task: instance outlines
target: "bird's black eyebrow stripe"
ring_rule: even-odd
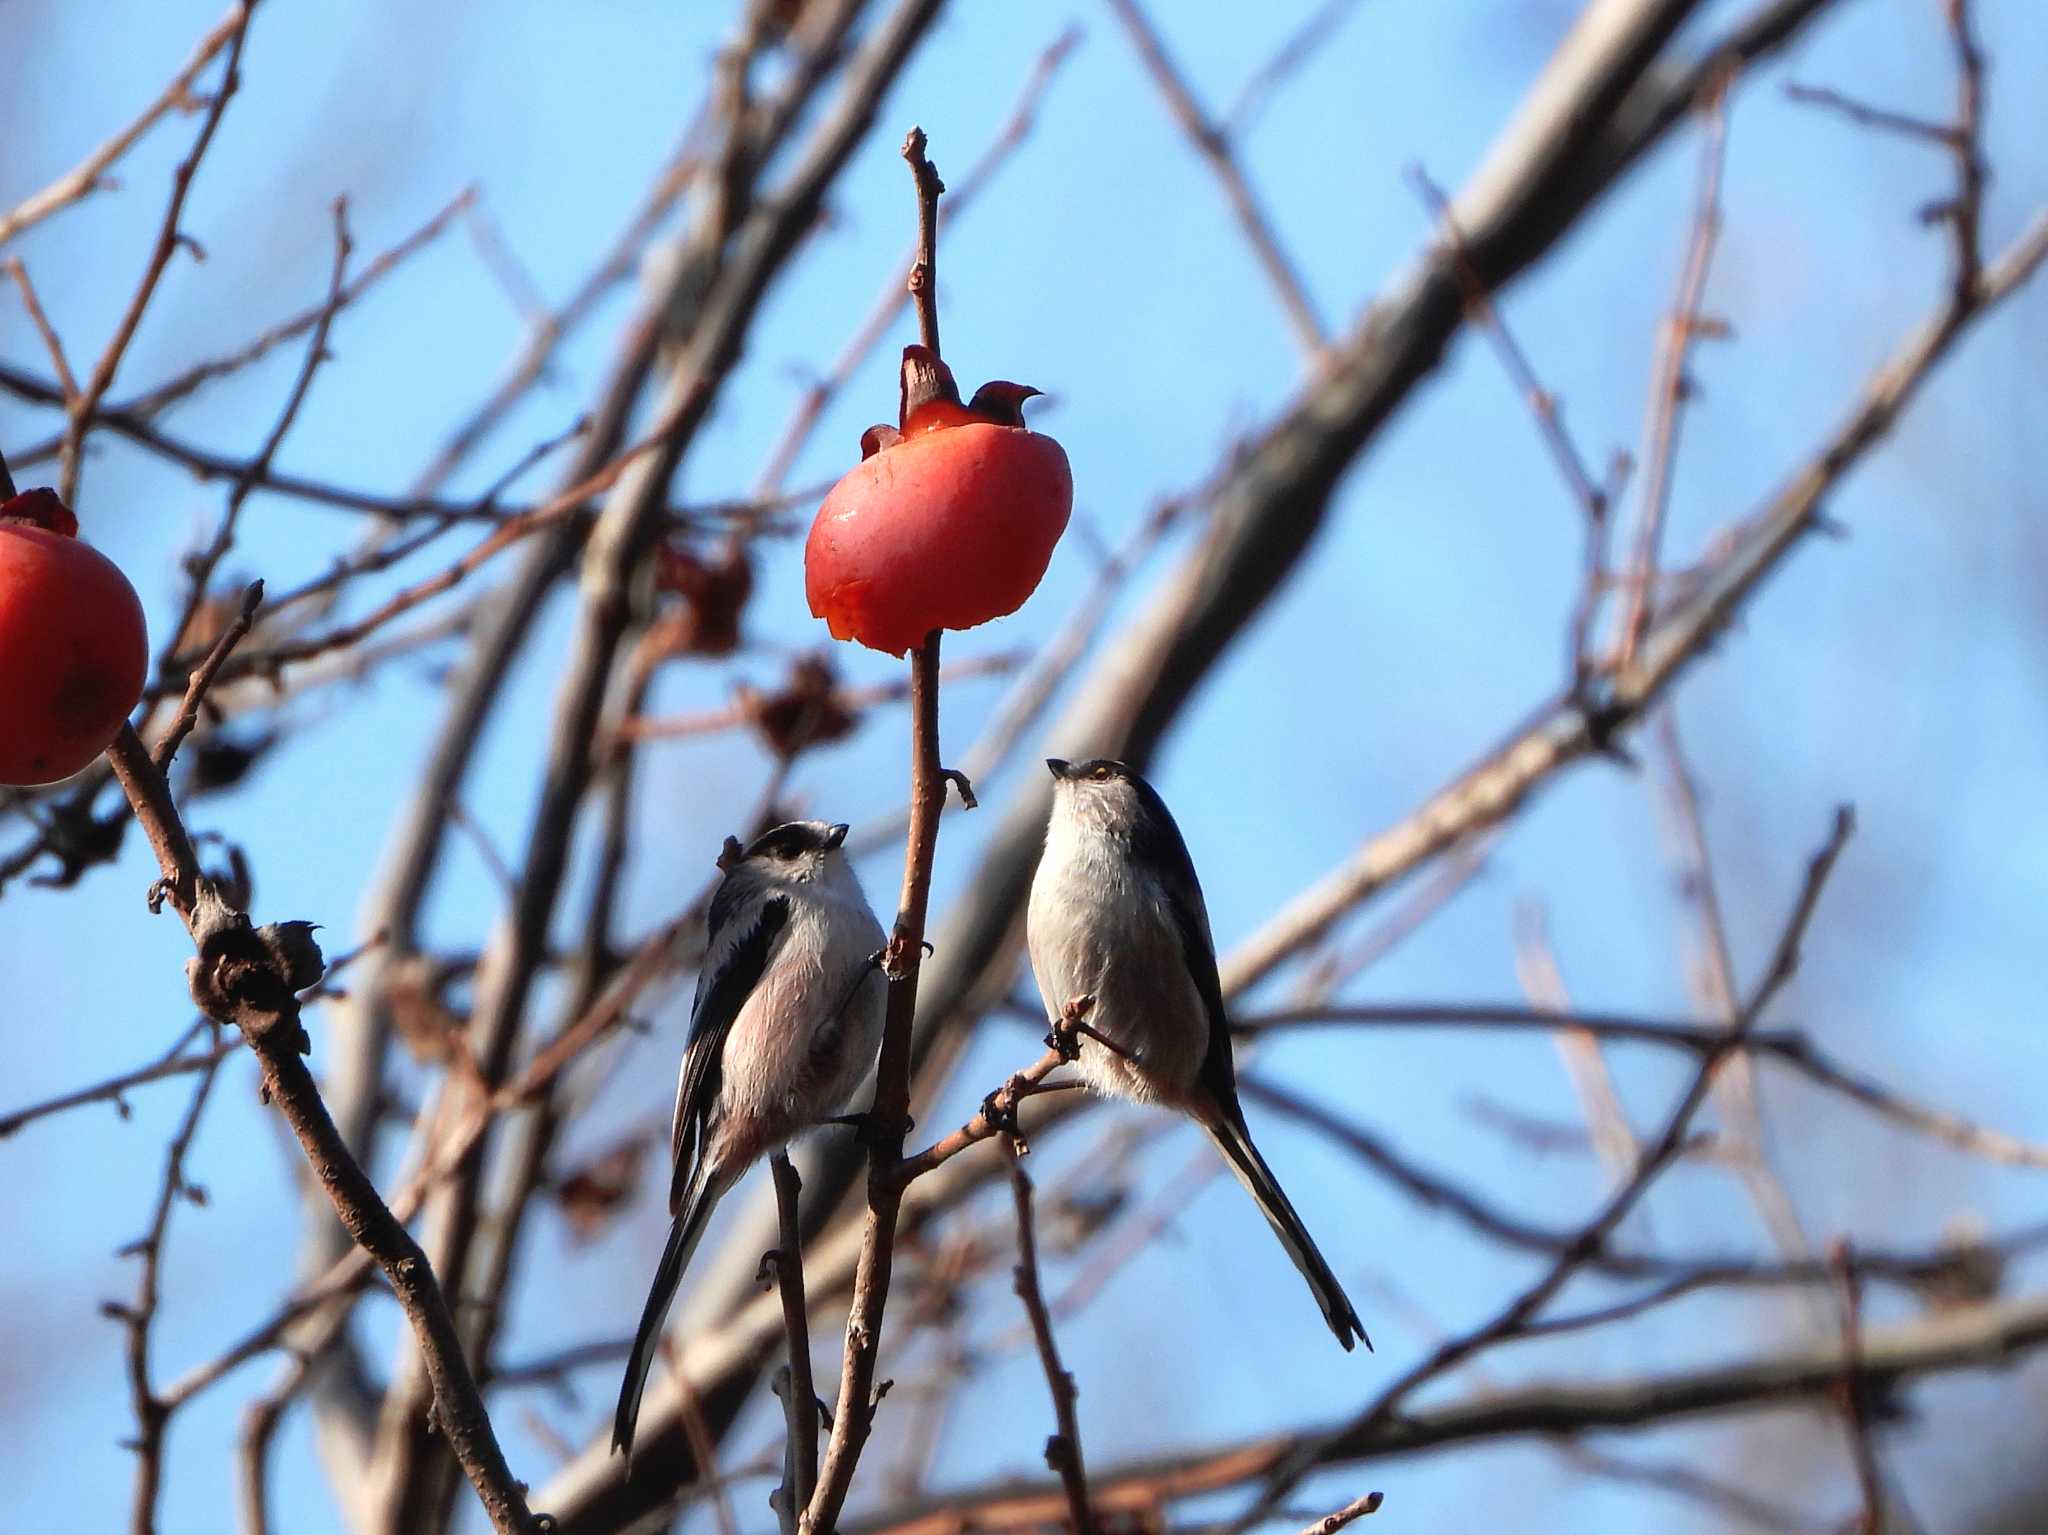
[[[775,827],[759,836],[746,850],[743,857],[750,858],[766,854],[786,857],[802,852],[816,850],[823,845],[820,833],[804,822],[792,822]]]

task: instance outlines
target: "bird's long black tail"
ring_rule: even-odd
[[[612,1446],[627,1455],[629,1465],[642,1396],[661,1335],[664,1321],[683,1274],[724,1189],[711,1187],[700,1172],[689,1188],[672,1225],[637,1330],[622,1386],[616,1413]]]
[[[1313,1293],[1333,1333],[1347,1351],[1354,1347],[1354,1336],[1371,1350],[1371,1342],[1344,1290],[1251,1139],[1240,1113],[1211,1120],[1205,1117],[1200,1122],[1237,1177],[1259,1207]]]

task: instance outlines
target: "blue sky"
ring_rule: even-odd
[[[1851,536],[1801,549],[1678,696],[1740,963],[1756,972],[1834,803],[1853,800],[1862,822],[1780,1013],[1880,1076],[2012,1133],[2048,1138],[2036,964],[2048,853],[2039,497],[2048,288],[2037,285],[1970,341],[1831,507]],[[941,251],[946,351],[962,375],[1036,382],[1075,469],[1078,515],[1111,544],[1296,391],[1300,364],[1280,311],[1105,8],[955,5],[912,64],[809,250],[771,295],[742,367],[677,482],[685,501],[744,492],[812,369],[834,357],[904,247],[912,211],[896,143],[918,121],[951,174],[979,154],[1040,50],[1071,20],[1086,29],[1030,140]],[[1484,750],[1555,686],[1579,556],[1577,514],[1512,389],[1477,338],[1467,338],[1357,467],[1304,568],[1215,671],[1165,745],[1154,776],[1188,835],[1222,946]],[[543,293],[563,296],[635,202],[700,91],[724,7],[507,4],[265,9],[186,222],[208,260],[176,263],[120,375],[119,396],[320,296],[329,258],[328,203],[345,192],[361,256],[385,247],[473,182]],[[1952,89],[1936,7],[1921,0],[1851,0],[1733,99],[1721,247],[1707,297],[1735,337],[1699,353],[1668,544],[1685,559],[1797,465],[1940,290],[1944,247],[1912,215],[1949,186],[1943,158],[1783,100],[1788,76],[1941,117]],[[1339,1356],[1241,1195],[1219,1181],[1063,1335],[1092,1462],[1341,1413],[1447,1330],[1485,1317],[1528,1271],[1404,1200],[1323,1143],[1254,1116],[1263,1143],[1355,1297],[1381,1353]],[[1342,330],[1429,233],[1405,167],[1454,185],[1476,162],[1577,8],[1560,0],[1369,1],[1269,105],[1241,148],[1328,326]],[[119,1334],[96,1307],[133,1284],[115,1249],[141,1230],[180,1088],[37,1125],[0,1146],[0,1222],[23,1237],[0,1262],[1,1477],[29,1525],[114,1528],[129,1496]],[[1650,780],[1584,766],[1539,797],[1457,902],[1352,988],[1359,999],[1515,998],[1513,913],[1539,900],[1580,1005],[1682,1012],[1688,927],[1659,840]],[[280,464],[297,473],[398,490],[490,382],[517,339],[518,316],[459,233],[348,311]],[[318,919],[339,948],[437,717],[440,677],[405,665],[312,709],[244,793],[195,814],[248,849],[261,915]],[[3,1110],[141,1062],[182,1029],[183,932],[144,911],[145,850],[66,894],[12,887],[0,907],[0,959],[15,999]],[[1602,1188],[1590,1158],[1528,1155],[1473,1117],[1474,1098],[1566,1121],[1575,1101],[1549,1044],[1437,1033],[1328,1034],[1275,1044],[1259,1065],[1534,1220],[1580,1219]],[[1683,249],[1699,140],[1680,134],[1505,299],[1506,313],[1590,456],[1636,445],[1656,332]],[[69,167],[155,91],[218,11],[216,3],[6,6],[19,77],[0,104],[0,208]],[[158,1372],[203,1359],[290,1280],[293,1158],[235,1062],[192,1156],[210,1198],[174,1226]],[[1960,1209],[2007,1229],[2041,1213],[2029,1180],[1926,1146],[1774,1077],[1765,1097],[1783,1175],[1811,1234],[1925,1247]],[[1706,1531],[1698,1510],[1592,1479],[1543,1447],[1511,1446],[1316,1480],[1306,1505],[1382,1485],[1397,1529],[1486,1530],[1512,1505],[1536,1529]],[[132,287],[188,122],[140,145],[105,194],[15,242],[75,360],[91,358]],[[764,767],[738,736],[649,748],[627,925],[650,926],[694,892]],[[1893,1462],[1931,1528],[1954,1528],[2014,1446],[2039,1442],[2042,1371],[1930,1386]],[[86,533],[132,573],[159,627],[176,611],[176,558],[216,517],[223,494],[108,441],[86,470]],[[1703,1297],[1628,1332],[1509,1352],[1446,1390],[1725,1356],[1797,1337],[1799,1314],[1782,1299]],[[653,1185],[627,1221],[564,1258],[545,1215],[507,1352],[626,1330],[661,1236]],[[1994,249],[2048,200],[2034,109],[2048,85],[2048,14],[2031,0],[1986,0]],[[558,603],[493,722],[466,804],[501,849],[521,845],[569,615]],[[1666,1432],[1633,1448],[1709,1468],[1778,1466],[1816,1511],[1848,1507],[1847,1471],[1830,1430],[1786,1422]],[[1044,1397],[1031,1359],[1013,1357],[970,1393],[939,1448],[940,1483],[1036,1468]],[[708,707],[824,637],[803,609],[795,539],[767,547],[746,652],[732,671],[671,669],[660,707]],[[273,1373],[253,1365],[175,1420],[164,1528],[210,1530],[228,1505],[236,1411]],[[1220,105],[1311,7],[1156,7],[1196,88]],[[793,786],[823,813],[857,822],[894,806],[904,777],[899,716],[804,761]],[[1725,1173],[1679,1169],[1633,1234],[1690,1250],[1762,1252],[1756,1220]],[[478,488],[587,400],[629,296],[619,293],[457,487]],[[352,519],[257,495],[230,565],[283,587],[325,568]],[[290,348],[177,411],[176,429],[227,452],[259,443],[298,363]],[[1071,535],[1024,613],[949,645],[963,658],[1043,641],[1092,582],[1087,541]],[[830,478],[895,397],[888,346],[828,414],[791,483]],[[612,1126],[664,1114],[683,1016],[672,1002],[600,1100]],[[430,915],[438,942],[478,941],[498,900],[485,864],[460,843]],[[292,1532],[330,1529],[302,1414],[285,1431],[275,1490]],[[500,1414],[516,1465],[540,1478],[549,1462],[521,1411],[588,1433],[612,1384],[597,1371],[578,1408],[518,1399]],[[1668,1059],[1617,1052],[1613,1071],[1639,1129],[1654,1125],[1680,1080]],[[959,1086],[961,1111],[1037,1048],[1029,1032],[996,1022]],[[947,742],[968,741],[1001,694],[981,681],[947,695]],[[937,903],[959,893],[983,828],[948,820]],[[0,291],[0,355],[45,368],[14,295]],[[1163,1188],[1196,1145],[1183,1131],[1147,1143],[1143,1187]],[[40,436],[49,420],[0,399],[0,443]],[[1129,586],[1127,614],[1188,544],[1183,528]],[[1015,1320],[1000,1280],[977,1304],[979,1337]],[[851,680],[892,676],[885,657],[838,651]],[[1040,755],[1029,751],[983,790],[997,804]],[[894,888],[894,853],[862,868],[873,895]],[[364,1308],[382,1361],[396,1312]],[[765,1415],[734,1439],[740,1455],[773,1432]]]

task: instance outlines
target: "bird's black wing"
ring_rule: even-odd
[[[1351,1302],[1251,1138],[1237,1094],[1231,1038],[1205,905],[1185,844],[1156,792],[1139,782],[1139,793],[1149,799],[1148,813],[1133,836],[1133,860],[1152,871],[1181,940],[1186,966],[1208,1021],[1208,1040],[1198,1078],[1212,1102],[1195,1115],[1269,1222],[1289,1256],[1310,1287],[1331,1330],[1347,1351],[1356,1339],[1372,1346]]]
[[[745,932],[731,933],[735,915],[727,881],[714,897],[711,910],[710,939],[693,1006],[690,1033],[680,1077],[672,1130],[673,1169],[670,1199],[671,1215],[677,1213],[702,1148],[706,1120],[720,1092],[722,1051],[732,1022],[763,975],[776,940],[789,919],[789,901],[781,895],[767,899]]]
[[[1175,821],[1152,786],[1133,776],[1131,783],[1145,804],[1146,814],[1136,821],[1132,835],[1133,862],[1154,875],[1182,944],[1188,975],[1194,985],[1208,1023],[1208,1039],[1200,1077],[1220,1104],[1235,1113],[1238,1103],[1229,1030],[1206,907],[1191,858]]]

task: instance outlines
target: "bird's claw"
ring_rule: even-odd
[[[1068,1000],[1043,1042],[1059,1055],[1062,1061],[1071,1063],[1079,1058],[1080,1039],[1084,1033],[1092,1037],[1100,1038],[1083,1021],[1093,1012],[1096,1000],[1093,993],[1085,993]]]
[[[1007,1083],[1003,1087],[992,1091],[983,1098],[979,1115],[994,1134],[1006,1134],[1014,1138],[1020,1135],[1016,1097],[1011,1091],[1011,1084]]]
[[[904,938],[899,934],[892,937],[888,945],[870,956],[868,965],[880,969],[892,981],[900,980],[909,973],[910,966],[905,962],[905,951],[909,946]],[[936,952],[930,940],[920,940],[918,947],[927,958]]]

